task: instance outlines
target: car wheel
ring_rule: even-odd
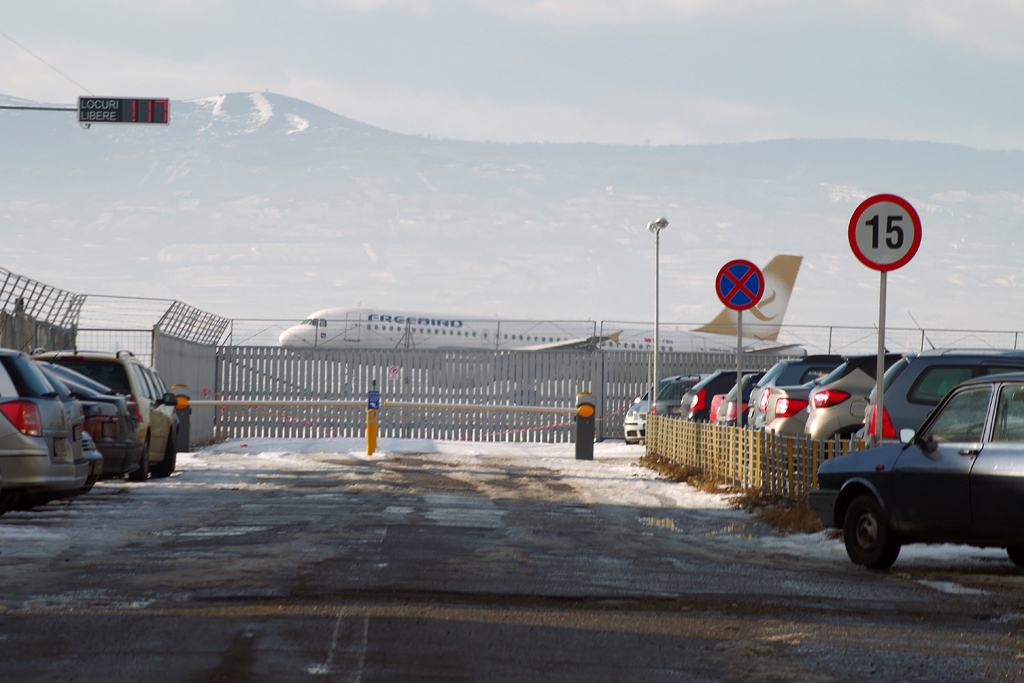
[[[148,434],[143,448],[139,463],[138,468],[127,476],[129,480],[135,482],[143,482],[147,480],[149,476],[149,446],[150,444]]]
[[[848,555],[854,563],[872,569],[887,570],[898,557],[901,545],[888,523],[880,506],[874,496],[866,494],[854,499],[848,508],[844,522],[844,542]]]
[[[176,466],[176,456],[177,452],[175,435],[170,433],[167,440],[164,457],[160,463],[155,464],[150,468],[153,478],[165,478],[171,476]]]
[[[1014,545],[1012,546],[1007,546],[1006,551],[1011,561],[1018,566],[1024,566],[1024,545]]]

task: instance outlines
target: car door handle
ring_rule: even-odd
[[[970,448],[965,449],[958,450],[958,454],[964,456],[977,456],[981,451],[980,449]]]

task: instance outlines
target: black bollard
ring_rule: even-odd
[[[595,428],[595,415],[594,398],[592,394],[587,392],[577,394],[576,441],[575,460],[593,460]]]

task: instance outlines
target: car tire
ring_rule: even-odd
[[[149,461],[149,446],[150,444],[148,435],[147,435],[139,462],[138,468],[128,475],[128,480],[135,482],[145,482],[149,477],[150,470]]]
[[[1024,545],[1012,545],[1006,547],[1007,554],[1013,563],[1018,566],[1024,566]]]
[[[153,478],[166,478],[171,476],[175,469],[176,465],[176,456],[177,452],[175,434],[169,433],[166,444],[164,457],[162,461],[153,465],[150,469]]]
[[[883,510],[873,495],[865,494],[854,499],[847,510],[844,522],[844,543],[849,557],[854,563],[871,569],[884,570],[892,566],[899,554],[901,545],[886,519]]]

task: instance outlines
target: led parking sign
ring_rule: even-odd
[[[169,125],[169,99],[139,99],[104,97],[79,97],[78,106],[78,121],[84,124],[103,123],[148,124]]]

